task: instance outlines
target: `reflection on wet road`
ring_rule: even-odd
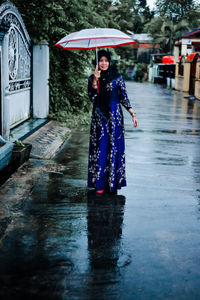
[[[56,164],[64,166],[60,172],[45,172],[38,178],[31,195],[17,215],[1,245],[0,260],[0,299],[14,299],[18,296],[33,299],[138,299],[200,299],[200,101],[191,102],[179,92],[173,92],[156,85],[127,82],[130,99],[135,105],[139,122],[138,130],[133,129],[130,116],[125,111],[126,145],[127,187],[119,191],[118,195],[107,195],[97,196],[86,188],[89,128],[76,129],[56,158]]]

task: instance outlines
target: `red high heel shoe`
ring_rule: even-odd
[[[97,190],[96,193],[99,194],[103,194],[104,190]]]

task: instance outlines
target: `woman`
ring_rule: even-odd
[[[125,84],[121,75],[117,72],[111,71],[110,64],[111,60],[109,52],[101,49],[98,53],[98,65],[95,70],[94,74],[89,77],[88,84],[88,92],[90,100],[93,102],[93,108],[91,124],[89,154],[88,177],[88,187],[92,187],[95,188],[97,193],[102,194],[105,190],[112,193],[126,185],[125,170],[125,152],[124,129],[124,125],[122,109],[120,103],[128,110],[132,118],[135,129],[139,123],[128,99]]]

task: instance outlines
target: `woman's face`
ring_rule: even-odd
[[[104,56],[102,56],[99,61],[98,64],[99,69],[102,71],[106,71],[107,70],[109,66],[109,62],[108,59]]]

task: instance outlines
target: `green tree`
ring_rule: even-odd
[[[95,14],[100,18],[99,26],[100,25],[102,26],[100,27],[118,28],[119,28],[118,24],[113,20],[113,1],[111,0],[100,0],[102,1],[96,0],[92,0],[93,5]]]
[[[200,3],[198,4],[197,4],[193,7],[194,8],[188,11],[186,16],[185,16],[187,21],[189,22],[191,30],[197,28],[199,28],[200,24]]]
[[[28,6],[26,0],[13,0],[13,2],[16,6],[21,14],[31,38],[34,43],[37,43],[44,39],[48,41],[50,50],[50,77],[49,81],[50,91],[50,113],[55,115],[56,117],[65,118],[66,113],[71,112],[89,111],[90,107],[87,94],[87,76],[85,72],[86,67],[91,66],[92,57],[94,57],[94,51],[74,50],[66,50],[64,51],[54,46],[61,38],[70,33],[76,31],[86,28],[106,26],[108,21],[102,16],[95,12],[95,6],[92,0],[55,0],[51,1],[47,0],[30,0]]]
[[[112,17],[114,21],[119,27],[122,31],[128,31],[126,30],[132,31],[135,33],[139,33],[143,32],[143,28],[145,23],[149,22],[153,16],[153,12],[150,12],[150,10],[147,4],[146,0],[121,0],[114,3],[112,7],[113,11],[112,12]]]
[[[163,16],[167,17],[172,21],[176,23],[177,23],[184,19],[182,18],[187,18],[187,16],[191,11],[195,10],[197,5],[198,5],[196,1],[192,0],[157,0],[156,3],[157,10],[160,15]]]
[[[161,52],[172,52],[174,42],[177,38],[181,37],[184,33],[194,29],[195,28],[199,27],[200,21],[200,5],[197,1],[191,0],[157,0],[156,3],[157,11],[156,15],[150,22],[145,25],[145,30],[152,35],[154,44],[159,43],[161,47]]]
[[[147,1],[145,0],[137,0],[136,2],[135,13],[136,15],[140,15],[144,16],[145,20],[145,23],[149,21],[154,16],[154,12],[150,10],[149,6],[147,5]]]
[[[190,30],[190,28],[189,24],[187,20],[183,20],[176,24],[169,20],[160,16],[152,19],[150,23],[146,24],[145,28],[150,35],[152,36],[154,45],[159,44],[160,44],[161,49],[160,47],[161,52],[172,52],[173,48],[174,41],[178,38],[182,36],[183,32],[186,31]]]
[[[115,23],[119,26],[120,30],[125,31],[125,32],[128,30],[133,30],[134,24],[134,13],[133,15],[134,6],[136,5],[136,1],[132,0],[134,1],[127,0],[129,1],[122,0],[114,3],[113,6],[112,16]]]
[[[130,33],[130,31],[134,33],[140,33],[144,32],[144,25],[148,22],[150,21],[153,16],[153,14],[150,10],[147,4],[146,0],[121,0],[113,3],[113,6],[112,17],[114,21],[119,27],[123,32],[127,32]],[[124,47],[116,48],[115,50],[116,52],[123,60],[132,61],[132,64],[134,64],[133,55],[133,50],[131,46],[129,47]]]

